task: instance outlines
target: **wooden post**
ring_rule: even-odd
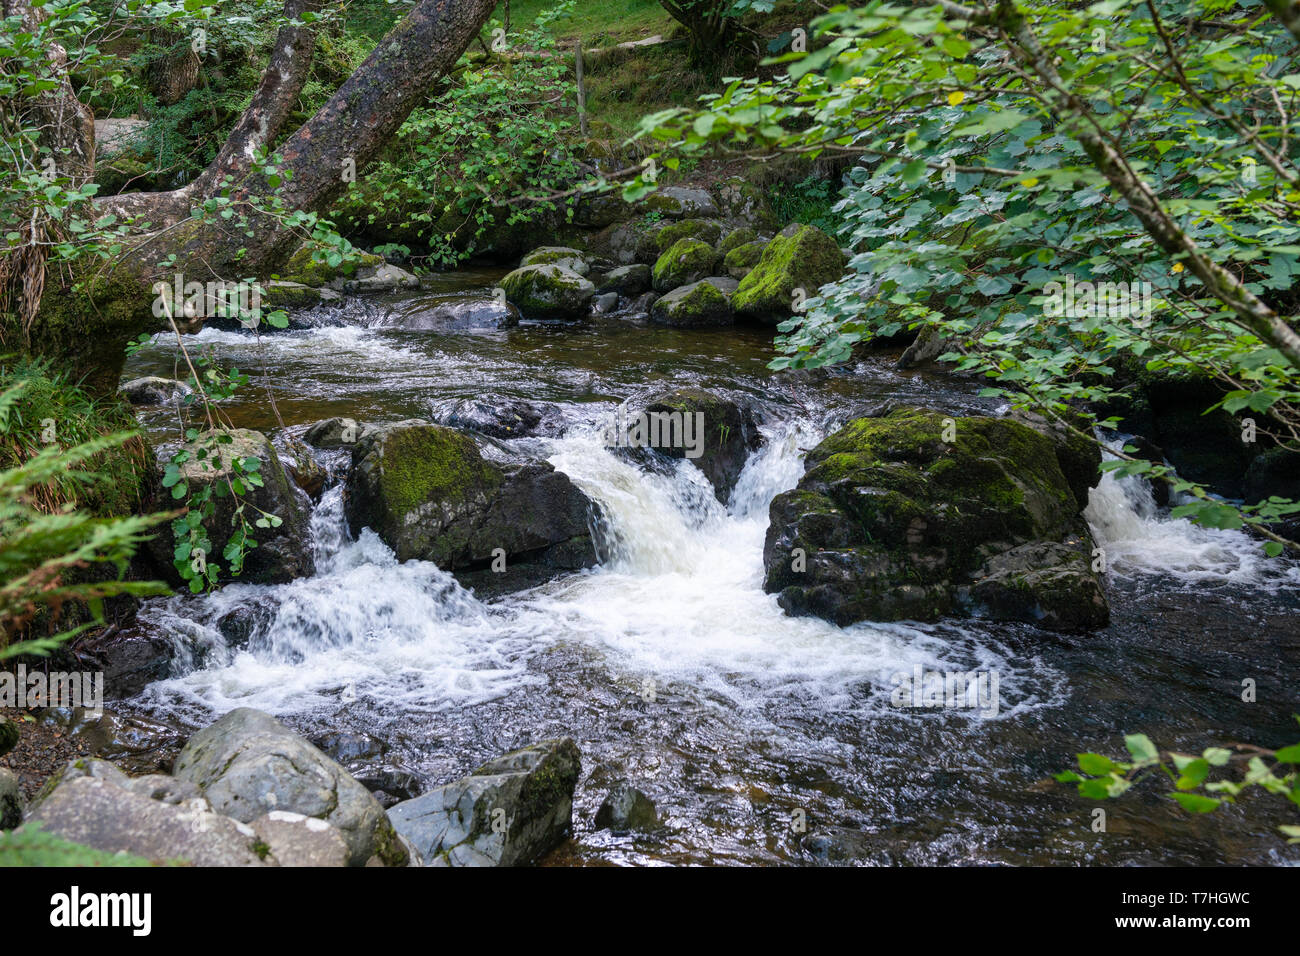
[[[581,136],[585,139],[588,135],[588,125],[584,79],[583,44],[582,38],[578,37],[576,45],[575,56],[577,103]]]

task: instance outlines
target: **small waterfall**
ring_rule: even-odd
[[[1091,527],[1097,544],[1105,550],[1108,569],[1122,576],[1145,573],[1165,575],[1183,583],[1219,583],[1249,585],[1266,588],[1300,584],[1300,570],[1288,559],[1268,559],[1263,553],[1260,541],[1239,530],[1203,528],[1183,518],[1173,518],[1157,507],[1149,482],[1138,476],[1118,478],[1108,471],[1091,491],[1084,515]]]

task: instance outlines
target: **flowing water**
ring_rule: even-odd
[[[1287,815],[1265,801],[1191,818],[1151,786],[1109,805],[1106,832],[1093,832],[1094,806],[1049,779],[1083,749],[1122,754],[1122,733],[1143,731],[1165,747],[1190,750],[1233,740],[1278,746],[1298,738],[1294,659],[1300,648],[1300,568],[1263,558],[1258,545],[1236,532],[1200,530],[1159,511],[1140,482],[1102,479],[1086,514],[1108,556],[1112,625],[1096,634],[1067,636],[984,622],[834,625],[785,615],[760,585],[768,502],[801,478],[803,453],[853,411],[886,399],[968,413],[993,409],[962,383],[896,372],[885,359],[823,377],[772,375],[769,338],[760,332],[682,333],[607,318],[582,329],[526,324],[508,331],[448,334],[368,328],[385,310],[413,307],[409,297],[359,301],[305,329],[263,337],[208,329],[189,340],[254,373],[254,384],[226,408],[236,425],[274,429],[264,384],[290,427],[342,413],[369,422],[423,416],[451,397],[525,398],[559,405],[569,425],[562,438],[512,441],[566,473],[602,507],[608,554],[600,567],[492,601],[482,601],[428,561],[399,562],[372,532],[348,535],[337,484],[325,492],[312,517],[317,575],[278,586],[233,585],[214,595],[153,600],[140,620],[183,648],[183,673],[152,685],[123,707],[194,728],[237,706],[262,707],[303,731],[356,730],[385,740],[384,765],[413,774],[417,792],[459,777],[490,757],[541,738],[571,735],[584,753],[572,837],[547,863],[1294,863],[1300,858],[1273,830]],[[686,461],[664,475],[645,471],[604,447],[598,432],[618,402],[648,388],[688,383],[756,402],[767,443],[751,458],[727,507],[717,502],[702,475]],[[996,712],[894,707],[896,676],[916,669],[997,673]],[[645,835],[592,831],[591,818],[609,784],[630,777],[656,800],[664,828]],[[171,347],[163,340],[132,359],[127,375],[172,373]],[[229,644],[217,622],[236,609],[253,610],[247,641]],[[145,422],[161,436],[176,426],[167,410],[152,410]],[[1242,679],[1255,681],[1257,700],[1242,701]]]

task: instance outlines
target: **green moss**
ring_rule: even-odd
[[[722,233],[722,225],[718,220],[693,218],[679,221],[665,226],[657,232],[654,238],[657,249],[662,253],[681,239],[693,239],[713,245],[717,243]]]
[[[694,239],[680,239],[671,245],[658,259],[652,269],[652,281],[655,289],[662,292],[697,281],[711,275],[718,261],[717,254],[709,243]]]
[[[733,250],[741,246],[757,241],[759,236],[754,229],[746,226],[736,229],[728,234],[717,243],[717,252],[724,257]]]
[[[463,500],[484,489],[496,487],[501,481],[501,474],[482,459],[474,442],[466,436],[450,429],[430,425],[394,429],[383,440],[381,465],[384,477],[383,488],[389,513],[398,519],[432,500],[449,505]]]
[[[298,249],[276,276],[285,281],[296,282],[306,286],[317,287],[325,286],[332,280],[352,275],[358,268],[376,268],[382,265],[384,261],[381,256],[358,251],[338,266],[331,266],[327,263],[314,259],[312,250],[308,244]]]
[[[727,296],[708,281],[699,281],[685,288],[684,294],[671,293],[656,301],[652,309],[652,316],[657,323],[683,328],[725,325],[730,325],[732,321],[732,311]]]
[[[791,314],[795,288],[802,289],[806,297],[812,297],[822,285],[840,278],[844,268],[844,257],[834,240],[814,226],[796,226],[775,237],[768,243],[755,267],[741,282],[732,302],[739,314],[761,319],[781,319]]]

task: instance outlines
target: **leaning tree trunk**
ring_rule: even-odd
[[[190,38],[176,31],[167,31],[154,38],[154,42],[166,43],[167,49],[149,61],[146,70],[146,81],[149,91],[160,105],[169,106],[177,104],[198,85],[201,64],[199,56],[192,47]]]
[[[346,186],[345,168],[363,169],[426,97],[431,86],[455,64],[493,10],[496,0],[420,0],[410,14],[393,28],[320,110],[273,151],[280,157],[281,183],[274,186],[255,164],[255,154],[270,149],[293,107],[308,75],[314,43],[310,27],[287,25],[278,33],[269,65],[250,105],[213,163],[186,188],[164,193],[130,193],[96,200],[96,212],[139,223],[139,230],[112,261],[46,299],[29,332],[32,346],[60,352],[94,374],[93,385],[115,388],[125,343],[142,332],[157,330],[159,321],[152,315],[152,282],[179,272],[186,282],[263,277],[285,263],[299,241],[298,234],[267,208],[273,203],[285,213],[324,211]],[[236,214],[231,219],[192,215],[207,199],[225,196]],[[285,11],[292,16],[320,6],[320,0],[288,0]]]

